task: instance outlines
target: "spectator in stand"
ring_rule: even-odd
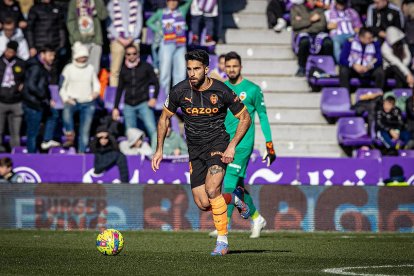
[[[164,142],[163,150],[163,154],[167,156],[173,156],[188,155],[188,148],[186,143],[179,133],[177,133],[171,129],[171,123],[170,123],[168,128]],[[156,152],[157,142],[157,138],[158,137],[154,136],[151,142],[153,152]]]
[[[388,2],[388,0],[374,0],[374,4],[370,5],[368,9],[367,14],[366,26],[371,27],[375,36],[379,38],[381,43],[383,42],[386,37],[386,31],[388,27],[393,26],[398,28],[402,30],[404,25],[404,18],[402,13],[399,7],[393,4]]]
[[[63,79],[63,83],[60,92],[61,98],[64,103],[63,118],[66,140],[64,147],[70,147],[74,145],[75,132],[74,129],[74,113],[79,112],[80,119],[78,141],[78,153],[84,153],[88,144],[90,135],[90,130],[95,109],[95,99],[99,96],[100,90],[100,84],[96,74],[92,65],[88,63],[89,52],[86,46],[77,41],[72,48],[73,56],[73,60],[71,64],[66,65],[62,73]]]
[[[37,147],[36,142],[43,115],[49,115],[54,104],[54,103],[51,99],[49,88],[50,70],[55,58],[55,48],[50,46],[46,46],[39,50],[39,55],[32,58],[27,61],[25,79],[23,90],[23,110],[26,123],[27,141],[27,148],[29,153],[36,153]],[[44,138],[46,141],[47,137],[53,137],[54,128],[49,127],[46,123]]]
[[[162,40],[160,44],[159,52],[160,64],[160,85],[167,96],[169,94],[171,81],[171,72],[173,75],[173,85],[175,85],[186,78],[186,66],[185,62],[186,44],[186,33],[187,27],[185,19],[192,2],[192,0],[187,0],[183,5],[179,7],[179,0],[167,0],[167,8],[163,9],[160,9],[149,18],[147,22],[148,27],[151,28],[154,33],[162,36]]]
[[[218,5],[217,0],[193,0],[191,6],[191,22],[192,40],[192,44],[197,45],[201,44],[200,43],[201,32],[200,28],[201,22],[203,19],[206,30],[205,46],[215,45],[215,42],[213,38],[214,34],[215,25],[214,23],[218,15]]]
[[[97,75],[99,73],[103,41],[103,36],[102,32],[101,21],[105,20],[108,16],[108,14],[103,0],[71,0],[68,8],[67,23],[67,27],[69,34],[69,39],[72,46],[77,42],[81,42],[87,46],[89,53],[89,57],[88,61],[94,68]]]
[[[328,55],[333,56],[333,47],[332,42],[326,32],[327,26],[323,8],[318,7],[315,5],[319,1],[307,0],[305,4],[302,0],[295,0],[292,8],[291,9],[291,24],[295,33],[295,51],[298,56],[298,63],[299,67],[296,76],[301,77],[305,77],[305,68],[308,56],[312,53],[315,54]]]
[[[3,23],[5,22],[7,18],[11,18],[15,24],[16,27],[17,25],[20,29],[24,29],[27,27],[27,23],[22,13],[18,2],[14,0],[0,0],[0,29],[4,28],[2,27]]]
[[[358,35],[352,40],[347,41],[343,46],[340,58],[340,86],[348,88],[350,91],[350,79],[354,77],[367,79],[374,79],[376,88],[383,88],[384,84],[384,71],[382,67],[382,59],[380,45],[378,42],[374,42],[374,37],[372,31],[366,27],[362,27],[360,30]]]
[[[397,150],[402,148],[410,139],[410,133],[404,129],[404,123],[401,112],[399,108],[395,106],[395,97],[389,95],[384,101],[381,109],[377,111],[376,122],[376,126],[377,136],[383,143],[387,149],[392,150]]]
[[[17,174],[13,171],[13,164],[12,160],[9,157],[5,157],[0,159],[0,183],[23,183],[24,181],[23,177]]]
[[[94,154],[94,174],[100,174],[108,170],[114,166],[118,166],[120,177],[120,181],[123,183],[129,183],[129,173],[127,161],[125,156],[120,151],[115,137],[110,134],[108,130],[105,126],[99,126],[97,129],[95,138],[92,141],[90,146],[91,150]]]
[[[396,81],[396,88],[410,87],[414,87],[414,80],[413,75],[408,66],[411,64],[411,54],[408,45],[404,42],[405,34],[401,30],[391,25],[386,31],[386,43],[383,43],[381,47],[381,51],[384,61],[384,67],[386,78],[394,78]]]
[[[358,13],[353,9],[348,7],[347,0],[336,0],[334,4],[332,4],[331,8],[325,12],[325,16],[328,24],[327,26],[330,31],[330,36],[333,42],[334,52],[334,56],[337,63],[339,63],[341,49],[343,44],[350,38],[360,31],[359,30],[362,26]]]
[[[2,31],[0,31],[0,55],[3,54],[9,41],[14,41],[18,42],[17,57],[23,60],[27,60],[29,57],[29,51],[27,42],[21,29],[15,27],[15,22],[10,18],[9,18],[4,21]]]
[[[118,80],[121,67],[124,59],[125,49],[128,45],[133,44],[139,49],[140,37],[142,26],[142,9],[141,2],[137,0],[112,0],[108,3],[107,7],[109,15],[109,19],[108,36],[111,41],[110,44],[111,55],[110,80],[110,86],[114,87],[118,86]]]
[[[20,129],[23,115],[22,104],[22,93],[24,80],[25,68],[24,61],[17,57],[16,55],[18,47],[18,43],[14,41],[9,41],[5,50],[0,59],[0,79],[1,83],[0,90],[0,152],[4,152],[6,151],[3,145],[3,137],[6,119],[8,119],[8,123],[9,131],[11,136],[10,145],[12,147],[20,146]]]
[[[404,0],[402,6],[403,13],[405,17],[405,26],[406,42],[408,43],[411,54],[414,58],[414,1],[412,0]]]
[[[39,50],[45,46],[52,47],[56,53],[55,61],[52,67],[51,75],[52,74],[51,83],[58,83],[59,79],[60,71],[65,61],[59,54],[65,51],[66,36],[64,20],[64,14],[61,8],[55,4],[53,0],[39,0],[30,8],[28,16],[27,41],[29,45],[30,52],[30,56],[33,57],[37,55]]]
[[[414,93],[413,94],[413,95],[406,99],[406,110],[407,130],[408,131],[410,132],[410,137],[411,139],[407,145],[407,148],[410,149],[414,149]],[[413,91],[414,92],[414,88]]]
[[[268,26],[269,29],[272,29],[277,32],[280,32],[286,28],[287,24],[286,20],[283,17],[284,13],[286,12],[286,8],[285,3],[283,0],[270,0],[267,6],[266,10]]]
[[[125,93],[124,102],[124,109],[123,111],[125,122],[126,131],[130,128],[137,128],[137,117],[143,122],[149,137],[155,136],[156,128],[154,113],[151,109],[155,107],[159,91],[159,83],[152,66],[139,58],[139,50],[133,45],[129,45],[126,49],[126,56],[124,65],[122,67],[119,79],[115,101],[114,109],[112,112],[112,116],[114,120],[118,121],[120,117],[119,104],[123,93]],[[154,85],[155,87],[154,95],[150,95],[149,90],[149,85]]]
[[[221,54],[218,59],[219,63],[218,64],[218,68],[214,68],[210,73],[210,77],[221,81],[223,82],[227,80],[228,79],[227,75],[225,71],[225,54]]]
[[[128,155],[141,155],[150,156],[152,155],[152,151],[151,146],[147,143],[149,142],[144,141],[145,135],[143,131],[137,128],[129,128],[127,131],[127,136],[128,140],[127,141],[123,141],[119,144],[120,150],[123,154]]]

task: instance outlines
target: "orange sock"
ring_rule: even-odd
[[[212,209],[214,223],[217,230],[219,236],[226,235],[228,234],[227,227],[228,222],[227,219],[227,205],[222,195],[220,194],[219,196],[213,199],[209,199]]]

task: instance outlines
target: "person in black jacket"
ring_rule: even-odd
[[[373,32],[376,37],[378,37],[381,43],[385,40],[386,34],[386,29],[391,26],[396,27],[403,31],[404,23],[404,17],[399,7],[393,4],[388,2],[388,0],[374,0],[374,4],[373,4],[368,7],[366,25],[367,27],[371,27]]]
[[[376,122],[376,126],[377,136],[383,143],[387,149],[401,149],[408,142],[410,138],[410,134],[404,128],[404,122],[402,116],[401,110],[395,106],[395,99],[393,96],[389,96],[383,101],[383,105],[381,109],[377,111]]]
[[[36,141],[39,131],[41,121],[44,113],[50,113],[51,101],[51,97],[49,89],[49,80],[51,67],[55,58],[55,52],[53,48],[46,46],[40,50],[39,55],[28,60],[27,63],[25,81],[23,91],[23,107],[25,119],[27,127],[27,148],[29,153],[36,153]]]
[[[93,153],[95,157],[94,162],[94,174],[100,174],[110,169],[115,165],[117,165],[119,170],[120,175],[120,179],[122,183],[129,183],[129,173],[127,161],[125,156],[120,151],[116,140],[114,136],[110,134],[106,126],[102,125],[97,128],[95,137],[90,144],[90,148]]]
[[[27,23],[22,13],[18,2],[14,0],[0,0],[0,29],[2,29],[2,25],[7,18],[12,18],[15,23],[15,26],[17,26],[21,29],[25,29],[27,27]]]
[[[112,116],[115,121],[119,120],[120,113],[118,108],[123,91],[125,90],[125,103],[123,111],[125,122],[126,130],[130,128],[137,128],[137,117],[144,123],[148,136],[152,139],[155,134],[156,136],[156,126],[154,114],[152,108],[154,108],[156,104],[156,99],[159,92],[159,85],[158,80],[151,65],[139,59],[139,51],[134,45],[130,45],[125,49],[126,53],[125,62],[121,69],[117,90],[114,108],[112,112]],[[149,85],[155,85],[154,95],[150,95],[149,90]]]
[[[2,153],[5,149],[2,144],[2,139],[6,118],[8,118],[8,123],[9,131],[11,136],[10,145],[12,147],[20,146],[20,129],[23,115],[22,104],[22,94],[24,79],[25,62],[16,56],[18,47],[18,43],[14,41],[9,41],[5,51],[0,59],[0,79],[1,83],[0,88],[0,150]]]
[[[407,131],[410,132],[411,139],[407,145],[407,148],[412,149],[414,149],[414,97],[412,94],[406,101],[406,113],[407,127]]]

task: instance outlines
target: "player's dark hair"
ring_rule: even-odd
[[[226,62],[231,60],[234,59],[238,60],[241,66],[242,61],[241,63],[241,58],[239,54],[237,52],[233,51],[230,52],[225,55],[225,60]]]
[[[203,65],[208,66],[209,66],[209,57],[208,53],[204,50],[200,49],[196,49],[187,53],[185,56],[186,61],[192,60],[196,60],[202,63]]]
[[[0,160],[0,167],[5,167],[9,168],[13,167],[13,163],[11,159],[12,158],[6,157],[2,158]]]
[[[54,52],[56,52],[55,48],[50,45],[45,45],[43,46],[39,49],[39,53]]]
[[[360,31],[359,29],[359,34],[357,35],[362,36],[363,36],[367,33],[369,33],[373,35],[373,32],[371,28],[367,27],[361,27]]]

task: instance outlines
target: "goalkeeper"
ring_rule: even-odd
[[[225,57],[226,73],[229,79],[224,83],[238,95],[240,99],[247,108],[253,122],[242,140],[237,146],[233,162],[228,165],[224,179],[224,189],[225,193],[230,193],[234,191],[237,186],[244,187],[244,180],[246,176],[246,169],[253,149],[255,136],[255,123],[254,125],[255,113],[257,112],[260,120],[261,128],[265,138],[267,154],[263,157],[263,161],[266,162],[268,167],[275,161],[276,155],[273,147],[271,131],[262,92],[259,86],[248,80],[243,78],[241,74],[242,65],[241,64],[241,57],[235,52],[229,52]],[[245,190],[244,200],[250,209],[250,213],[253,223],[250,238],[256,238],[260,237],[261,230],[266,226],[266,221],[258,212],[249,193]],[[231,138],[235,135],[238,123],[238,119],[228,111],[225,121],[225,127]],[[227,217],[230,222],[234,206],[228,205]],[[212,231],[209,236],[216,236],[216,231]]]

